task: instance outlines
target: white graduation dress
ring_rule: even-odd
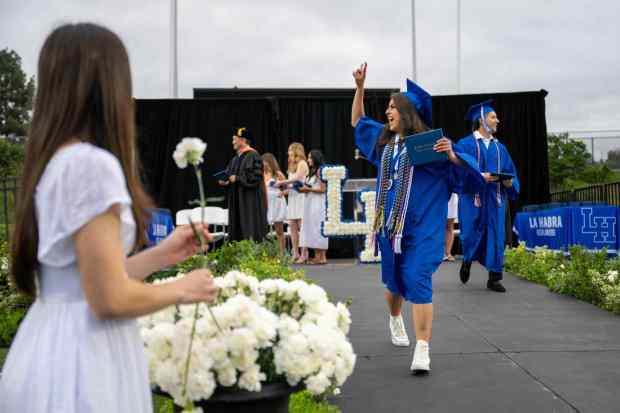
[[[276,179],[270,179],[267,187],[268,203],[268,213],[267,211],[268,223],[271,225],[275,223],[283,222],[287,220],[287,205],[284,196],[279,196],[281,189],[274,186]]]
[[[293,220],[302,219],[304,211],[304,194],[299,192],[291,187],[290,186],[288,193],[287,220]],[[297,175],[290,173],[289,172],[288,179],[293,179],[291,178]]]
[[[135,225],[130,208],[131,200],[119,161],[111,153],[87,143],[77,143],[61,149],[50,160],[36,188],[35,201],[39,234],[38,259],[40,266],[38,277],[38,296],[22,323],[9,351],[0,380],[0,413],[152,413],[152,404],[146,359],[136,319],[102,320],[97,318],[87,303],[81,285],[73,235],[84,225],[116,204],[121,208],[121,237],[125,253],[131,250],[135,237]]]
[[[455,219],[455,221],[458,217],[458,194],[456,193],[452,193],[448,203],[448,209],[447,218],[450,219]]]
[[[304,203],[304,211],[302,221],[300,239],[300,246],[308,248],[328,250],[328,239],[322,235],[322,223],[325,218],[325,193],[308,192],[304,194],[305,198]],[[316,175],[307,179],[306,183],[316,190],[321,184]]]

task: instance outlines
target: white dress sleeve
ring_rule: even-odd
[[[53,157],[46,169],[37,187],[36,199],[37,219],[39,234],[38,258],[40,263],[57,267],[69,265],[76,261],[74,234],[81,228],[96,217],[104,213],[112,206],[116,204],[121,206],[122,215],[126,215],[131,206],[131,200],[120,163],[111,153],[89,144],[76,144]]]

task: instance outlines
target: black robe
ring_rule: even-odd
[[[230,162],[227,169],[228,175],[236,175],[236,181],[228,185],[228,203],[229,225],[228,230],[229,240],[234,241],[249,239],[256,241],[261,241],[266,237],[268,228],[267,215],[266,195],[263,176],[263,163],[260,155],[255,150],[250,150],[234,157]]]

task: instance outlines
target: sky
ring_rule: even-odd
[[[340,88],[354,87],[351,71],[362,62],[368,62],[367,87],[388,88],[401,87],[404,78],[412,73],[412,31],[411,0],[303,0],[178,0],[178,38],[179,98],[192,98],[193,87]],[[544,0],[497,1],[461,0],[461,93],[481,93],[547,90],[547,125],[549,131],[612,130],[604,134],[620,135],[620,1]],[[169,67],[170,0],[0,0],[0,48],[14,49],[22,58],[24,71],[35,76],[39,50],[48,33],[62,23],[89,21],[105,25],[120,35],[130,54],[135,97],[140,98],[164,98],[170,96]],[[433,95],[457,94],[457,0],[416,0],[415,7],[417,81]]]

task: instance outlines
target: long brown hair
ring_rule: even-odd
[[[430,130],[429,126],[424,123],[415,108],[404,94],[400,93],[393,93],[390,98],[394,101],[394,105],[400,114],[400,121],[405,136]],[[390,130],[388,124],[386,123],[378,141],[378,146],[384,146],[394,139],[395,133]]]
[[[289,150],[292,150],[294,155],[292,160],[289,156],[288,163],[288,172],[293,173],[297,172],[297,167],[300,161],[305,161],[306,159],[305,150],[302,144],[297,142],[294,142],[289,145]]]
[[[266,166],[267,167],[274,178],[279,178],[282,174],[280,167],[277,160],[273,154],[271,153],[264,153],[261,157]]]
[[[136,223],[136,248],[144,243],[148,207],[152,204],[140,181],[138,156],[136,152],[134,114],[131,79],[128,56],[125,47],[118,36],[106,28],[90,23],[64,25],[54,30],[46,39],[39,55],[38,68],[38,84],[32,121],[27,142],[23,172],[16,201],[15,227],[11,239],[11,273],[16,286],[22,292],[32,296],[36,295],[35,274],[39,267],[37,259],[39,234],[36,219],[35,194],[37,185],[49,161],[61,146],[73,140],[87,142],[108,151],[118,158],[126,178],[128,191],[132,199],[132,210]]]

